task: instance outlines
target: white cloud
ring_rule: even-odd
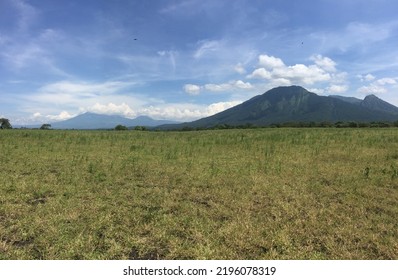
[[[230,101],[226,102],[221,102],[215,103],[208,105],[200,105],[187,103],[167,104],[155,106],[149,106],[138,111],[138,115],[146,115],[152,117],[156,119],[168,119],[185,121],[189,120],[193,120],[209,116],[220,112],[242,103],[242,101]]]
[[[213,115],[217,113],[221,112],[242,103],[242,101],[231,101],[229,102],[222,102],[214,103],[208,106],[205,111],[205,114],[207,114],[207,116]]]
[[[285,66],[284,62],[279,58],[277,58],[272,56],[264,55],[260,55],[259,58],[259,65],[269,69],[280,68],[284,68]]]
[[[316,83],[323,82],[344,83],[347,74],[343,72],[337,72],[336,68],[336,64],[332,59],[318,55],[311,56],[311,59],[316,63],[311,65],[297,64],[288,66],[279,58],[266,55],[260,55],[259,57],[258,66],[263,66],[254,70],[251,74],[247,75],[247,78],[254,78],[267,80],[273,84],[288,85],[294,84],[305,85],[313,85]]]
[[[238,81],[232,82],[232,84],[233,86],[240,89],[251,89],[254,87],[248,82],[244,82],[240,80],[236,80]]]
[[[360,76],[361,80],[363,81],[367,80],[368,81],[373,81],[373,82],[366,86],[364,86],[360,87],[357,91],[358,93],[367,94],[383,94],[388,92],[391,87],[396,85],[397,83],[397,79],[395,78],[391,78],[387,77],[376,80],[373,80],[376,78],[372,75],[369,74],[365,76]]]
[[[115,115],[122,115],[126,117],[134,117],[137,115],[134,111],[130,106],[125,103],[123,103],[119,105],[117,105],[113,103],[103,104],[97,103],[92,106],[85,109],[87,110],[87,111],[100,114]]]
[[[254,87],[248,82],[244,82],[240,80],[236,80],[238,81],[231,81],[227,83],[219,84],[206,84],[204,87],[206,90],[214,92],[219,92],[228,91],[239,90],[237,89],[244,90],[251,89]]]
[[[328,72],[335,72],[336,70],[336,62],[335,62],[331,59],[327,57],[323,57],[322,55],[315,55],[311,57],[311,60],[313,60],[317,66],[324,70]]]
[[[366,75],[359,75],[357,76],[361,81],[362,82],[368,81],[367,82],[371,81],[375,79],[375,76],[371,75],[373,74],[368,74]]]
[[[169,104],[164,106],[149,106],[140,110],[138,114],[146,115],[152,117],[156,119],[164,119],[181,120],[185,121],[186,120],[190,120],[200,118],[203,116],[202,111],[200,106],[192,104]]]
[[[229,90],[231,87],[231,85],[226,83],[222,84],[208,84],[204,85],[204,88],[209,91],[216,92],[221,92]]]
[[[246,90],[252,89],[254,88],[252,84],[248,82],[244,82],[241,80],[234,80],[232,81],[227,82],[229,83],[215,84],[206,84],[202,86],[191,84],[185,84],[183,87],[184,91],[190,95],[199,95],[199,94],[202,90],[206,90],[212,92],[223,92],[227,91]]]
[[[375,76],[371,75],[372,74],[368,74],[363,78],[367,81],[371,81],[375,79]]]
[[[58,115],[60,111],[76,113],[80,112],[88,111],[106,114],[119,114],[129,117],[135,115],[136,109],[151,103],[160,103],[157,99],[126,91],[129,87],[135,83],[119,81],[110,81],[99,83],[82,82],[60,81],[62,82],[51,83],[43,86],[33,93],[26,94],[23,98],[23,110],[31,113],[30,121],[37,121],[60,120],[69,117],[67,114]]]
[[[200,93],[201,87],[197,85],[191,84],[185,84],[183,87],[184,91],[190,95],[198,95]]]
[[[373,83],[368,86],[364,86],[358,89],[358,93],[365,94],[382,94],[387,92],[386,88],[376,84]]]
[[[39,112],[37,112],[33,114],[33,118],[38,119],[36,118],[41,118],[42,116],[43,115]]]
[[[288,79],[284,78],[276,78],[272,80],[269,84],[269,85],[273,87],[280,86],[288,86],[293,85],[293,82]]]
[[[386,85],[393,85],[397,83],[396,79],[390,78],[383,78],[378,80],[377,79],[376,83],[383,86]]]
[[[336,72],[334,73],[330,73],[331,77],[330,83],[331,82],[333,84],[347,84],[348,73],[346,72]]]
[[[256,78],[265,79],[269,80],[272,79],[272,73],[264,68],[258,68],[253,71],[252,74],[248,75],[247,78]]]
[[[83,105],[92,104],[99,101],[103,102],[107,99],[118,99],[122,96],[120,92],[130,86],[134,85],[135,83],[118,81],[109,81],[101,83],[75,82],[67,81],[63,81],[59,82],[51,83],[40,87],[37,92],[26,97],[30,101],[49,104],[51,102],[53,107],[55,105],[74,106],[78,107]],[[130,99],[130,97],[124,97],[125,98]]]
[[[76,115],[69,114],[67,111],[63,111],[57,115],[46,115],[46,119],[54,121],[61,121],[69,119],[75,116]],[[37,112],[36,115],[37,117]],[[40,114],[39,112],[38,114]]]
[[[346,92],[348,90],[348,86],[346,85],[333,85],[329,86],[326,90],[328,93],[335,94],[340,94]]]
[[[277,78],[284,78],[294,82],[303,83],[307,85],[311,85],[317,82],[329,81],[331,78],[330,74],[325,72],[324,70],[314,65],[307,66],[303,64],[298,64],[281,69],[277,68],[273,70],[273,75]]]
[[[383,94],[388,92],[388,88],[397,84],[397,80],[394,78],[385,77],[372,82],[369,85],[360,87],[357,91],[362,94]]]

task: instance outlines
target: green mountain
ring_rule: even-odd
[[[367,96],[362,100],[357,98],[352,97],[348,97],[336,95],[330,95],[330,97],[336,98],[350,103],[362,106],[362,107],[377,111],[385,112],[387,113],[398,114],[398,107],[395,106],[379,98],[372,94]]]
[[[249,100],[241,104],[209,117],[203,118],[192,122],[176,125],[164,126],[165,129],[177,129],[185,126],[192,127],[211,127],[224,124],[233,125],[240,125],[251,124],[259,126],[264,126],[276,123],[299,122],[321,122],[325,121],[329,122],[348,121],[362,122],[383,121],[394,121],[398,120],[398,108],[376,97],[369,96],[362,101],[358,102],[354,99],[345,100],[341,98],[330,96],[322,96],[312,93],[301,87],[297,86],[291,86],[287,87],[280,87],[272,89],[261,95],[256,96]]]
[[[395,106],[379,98],[374,95],[369,95],[364,98],[360,105],[364,107],[372,110],[377,111],[395,114],[398,114],[398,108]]]

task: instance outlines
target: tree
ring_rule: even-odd
[[[12,129],[12,127],[8,119],[2,118],[0,118],[0,129]]]
[[[116,126],[115,129],[116,130],[120,131],[124,130],[128,130],[129,129],[125,126],[120,124]]]
[[[134,130],[141,131],[145,131],[148,129],[144,126],[135,126]]]
[[[44,124],[39,128],[45,130],[51,129],[51,124]]]

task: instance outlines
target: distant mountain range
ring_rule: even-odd
[[[91,113],[87,112],[70,119],[63,121],[51,123],[51,128],[58,129],[112,129],[119,125],[123,125],[127,127],[143,126],[150,127],[154,127],[166,124],[177,124],[178,122],[166,120],[155,120],[149,117],[145,116],[140,116],[136,118],[132,119],[126,118],[116,115],[106,115]]]
[[[385,121],[398,121],[398,107],[392,105],[373,95],[366,96],[363,100],[351,97],[346,97],[333,95],[329,96],[320,96],[305,89],[299,86],[290,86],[288,87],[279,87],[272,89],[261,95],[256,96],[245,102],[217,114],[191,122],[188,122],[175,125],[165,125],[160,128],[165,129],[180,129],[184,127],[189,127],[196,128],[201,127],[205,128],[224,124],[233,125],[240,125],[251,124],[260,126],[264,126],[277,123],[298,122],[328,122],[349,121],[362,122]]]

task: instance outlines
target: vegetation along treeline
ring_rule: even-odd
[[[5,129],[0,131],[0,259],[398,259],[398,253],[398,131],[392,128],[335,129],[317,128],[280,128],[276,129],[249,129],[152,132],[133,130],[126,131],[26,130]]]
[[[184,126],[176,128],[171,128],[163,129],[162,126],[156,127],[137,126],[133,127],[128,127],[123,125],[119,125],[115,126],[114,130],[120,131],[121,130],[130,130],[130,129],[142,131],[150,130],[151,131],[167,130],[178,131],[195,131],[206,130],[229,129],[244,129],[267,128],[279,128],[283,127],[288,128],[352,128],[377,128],[398,127],[398,121],[392,122],[336,122],[335,123],[329,122],[296,122],[276,123],[265,126],[261,126],[255,125],[248,123],[244,125],[238,125],[222,124],[214,126],[208,127],[196,127]],[[44,124],[39,128],[45,130],[51,129],[51,124]],[[12,128],[11,123],[7,125],[0,126],[0,128]],[[27,129],[29,128],[21,127],[21,129]],[[101,129],[104,130],[111,130],[109,129]]]
[[[281,127],[290,128],[312,128],[310,127],[319,128],[379,128],[394,127],[398,127],[398,121],[392,122],[369,122],[367,123],[363,122],[336,122],[335,123],[329,122],[296,122],[276,123],[265,126],[259,126],[248,123],[244,125],[238,125],[222,124],[210,127],[194,127],[186,126],[176,130],[188,131],[199,130],[229,129],[242,129],[265,128],[277,128]]]

